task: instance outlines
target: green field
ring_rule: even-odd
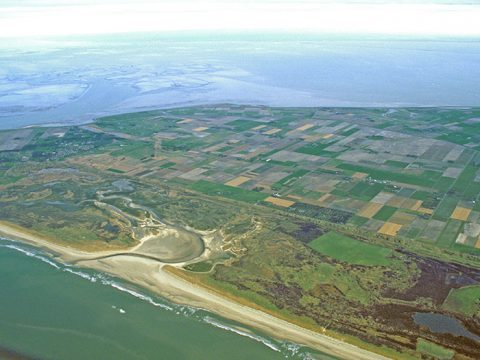
[[[440,236],[437,241],[437,245],[443,247],[449,247],[454,244],[455,241],[461,229],[463,223],[460,221],[452,219],[450,219],[447,223]]]
[[[335,154],[324,150],[324,149],[328,147],[334,143],[312,143],[299,148],[295,151],[297,152],[310,155],[323,156],[332,156]]]
[[[96,120],[96,125],[100,128],[110,131],[114,131],[123,132],[135,136],[149,136],[156,132],[170,130],[177,127],[176,123],[178,120],[173,118],[160,116],[160,111],[147,111],[145,112],[131,113],[100,118]]]
[[[343,262],[360,265],[373,266],[388,266],[391,261],[389,258],[392,250],[374,245],[368,244],[336,232],[332,231],[310,242],[309,245],[312,249],[322,254]]]
[[[142,159],[148,157],[154,156],[153,142],[138,142],[127,142],[120,148],[111,152],[111,155],[117,157],[125,156],[129,156],[138,159]]]
[[[373,218],[378,220],[387,221],[397,210],[397,208],[385,205],[375,214]]]
[[[235,131],[240,131],[238,132],[249,130],[255,127],[262,125],[262,123],[260,122],[250,120],[246,120],[238,119],[240,120],[235,120],[225,124],[233,127]]]
[[[455,352],[451,350],[445,348],[441,346],[423,339],[419,338],[417,342],[417,351],[430,356],[435,359],[442,360],[448,360],[452,359],[455,354]]]
[[[362,200],[368,201],[374,198],[379,192],[383,190],[385,186],[383,184],[373,183],[373,184],[365,182],[360,182],[355,185],[352,189],[347,192],[347,194]]]
[[[440,174],[436,172],[432,171],[426,171],[419,175],[415,174],[410,174],[399,172],[394,172],[390,170],[386,170],[373,168],[361,165],[352,164],[348,163],[343,163],[337,166],[338,168],[351,171],[367,173],[373,178],[377,180],[383,180],[421,186],[430,187],[434,186],[435,182],[434,180],[439,178]]]
[[[268,195],[264,193],[253,191],[251,191],[240,188],[219,184],[214,183],[203,180],[200,180],[190,185],[190,189],[209,195],[214,196],[218,196],[240,201],[246,202],[253,203],[264,200]]]
[[[459,312],[464,314],[468,316],[475,316],[480,314],[480,286],[471,286],[458,289],[452,289],[449,294],[443,305],[445,309],[455,312]]]

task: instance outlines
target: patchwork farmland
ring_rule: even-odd
[[[192,189],[212,195],[276,206],[286,211],[294,211],[294,204],[306,204],[344,212],[349,216],[341,218],[349,224],[387,236],[397,236],[418,241],[423,241],[462,251],[476,251],[480,246],[480,123],[472,120],[479,116],[479,111],[470,109],[308,109],[293,109],[223,105],[156,111],[145,117],[145,124],[137,119],[112,122],[108,118],[97,121],[96,126],[106,133],[119,134],[134,127],[139,134],[148,134],[148,120],[155,117],[158,125],[151,129],[157,142],[149,148],[152,153],[136,159],[129,156],[113,156],[116,160],[87,156],[82,161],[89,161],[94,166],[111,168],[130,174],[142,172],[144,177],[175,182],[189,182]],[[150,140],[138,138],[146,149]]]
[[[470,252],[480,250],[480,133],[479,110],[440,108],[405,109],[275,108],[229,105],[217,105],[145,112],[98,119],[94,124],[79,128],[23,129],[0,133],[3,152],[27,150],[23,157],[56,159],[70,155],[61,145],[81,134],[86,140],[74,146],[80,156],[68,158],[70,163],[126,176],[135,176],[148,181],[165,181],[182,185],[205,194],[273,207],[302,215],[324,218],[320,214],[327,211],[342,212],[337,221],[385,236],[394,236],[436,244],[441,247]],[[14,170],[4,169],[0,182],[15,181]],[[100,151],[93,149],[89,137],[101,138],[104,143]],[[49,152],[49,144],[56,144],[56,151]]]

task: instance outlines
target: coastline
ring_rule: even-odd
[[[175,303],[183,304],[201,308],[224,317],[238,322],[259,330],[277,339],[290,341],[307,346],[343,359],[354,360],[384,360],[388,358],[334,338],[296,325],[262,311],[246,306],[213,292],[206,288],[193,283],[167,270],[171,264],[162,263],[156,260],[136,257],[122,251],[87,252],[56,244],[29,232],[19,227],[0,222],[0,234],[13,239],[23,241],[46,250],[59,258],[64,262],[75,262],[80,266],[111,274],[127,281],[138,285]],[[108,254],[110,257],[101,259],[97,258]]]

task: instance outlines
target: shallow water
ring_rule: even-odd
[[[0,44],[0,128],[11,128],[33,124],[89,122],[97,116],[155,108],[224,102],[259,104],[279,106],[480,106],[480,41],[476,39],[430,39],[426,40],[341,38],[329,37],[285,37],[281,35],[241,37],[230,36],[166,35],[150,35],[113,37],[92,37],[46,41],[36,44]],[[61,89],[66,84],[81,85],[86,91],[60,103],[54,89]],[[21,90],[49,85],[40,102]],[[7,102],[1,99],[12,96],[14,100]]]
[[[418,312],[413,315],[414,320],[417,325],[421,325],[426,326],[433,332],[438,333],[448,333],[457,336],[461,336],[469,338],[473,340],[480,341],[480,337],[471,332],[466,329],[460,321],[454,318],[440,314],[430,313],[422,313]]]
[[[292,344],[279,342],[266,336],[261,336],[202,310],[173,304],[117,279],[95,272],[67,266],[54,262],[36,249],[18,243],[0,240],[0,347],[32,358],[51,359],[217,359],[311,359],[310,350]],[[322,359],[332,359],[326,356],[315,355]]]

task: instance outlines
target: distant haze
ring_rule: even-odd
[[[118,36],[104,35],[71,37],[64,39],[21,41],[0,40],[0,129],[46,123],[85,123],[101,115],[130,112],[157,108],[203,104],[224,103],[259,104],[276,106],[480,106],[480,42],[475,40],[444,40],[366,39],[337,36],[301,36],[297,34],[207,34],[182,32],[181,34],[134,34]]]
[[[58,35],[172,31],[200,30],[257,31],[297,31],[328,34],[350,34],[354,33],[417,36],[415,35],[454,36],[480,36],[480,5],[478,1],[433,0],[427,1],[341,0],[343,1],[311,0],[288,1],[284,0],[223,0],[168,0],[164,1],[88,0],[5,0],[0,2],[0,37],[24,37]]]

